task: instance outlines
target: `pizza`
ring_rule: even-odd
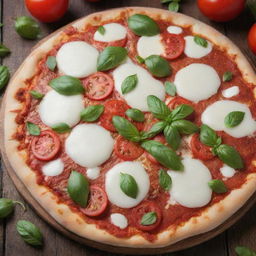
[[[254,71],[241,52],[231,41],[211,27],[185,15],[157,9],[132,7],[106,11],[89,15],[58,31],[41,42],[25,60],[12,79],[5,94],[3,106],[4,124],[4,151],[14,171],[33,196],[50,215],[65,228],[81,237],[106,244],[129,247],[154,248],[167,246],[189,237],[209,231],[220,225],[245,204],[256,188],[255,152],[256,106],[254,87],[256,80]]]

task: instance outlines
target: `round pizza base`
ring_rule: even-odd
[[[77,241],[94,247],[113,252],[137,254],[153,254],[176,251],[187,248],[207,240],[222,232],[230,226],[244,214],[256,200],[252,195],[255,191],[256,187],[256,173],[249,174],[245,182],[241,188],[234,190],[223,200],[206,209],[200,216],[194,217],[182,225],[175,227],[170,227],[158,235],[157,239],[151,243],[138,234],[126,239],[118,238],[103,230],[98,229],[94,224],[87,224],[78,215],[74,213],[64,204],[56,204],[57,197],[49,191],[46,187],[36,184],[36,174],[25,164],[25,152],[17,150],[18,142],[12,139],[12,136],[16,130],[17,126],[15,119],[16,114],[12,111],[21,107],[21,104],[13,97],[18,89],[26,86],[24,82],[26,79],[34,75],[36,65],[43,54],[51,49],[63,28],[48,36],[37,44],[32,52],[25,60],[11,80],[8,87],[3,101],[1,117],[1,145],[3,158],[9,174],[20,192],[26,199],[45,220],[61,232],[73,239]],[[184,15],[158,9],[141,7],[131,7],[127,8],[115,9],[89,15],[74,22],[68,26],[72,25],[80,30],[87,24],[97,25],[105,21],[122,17],[127,17],[135,13],[142,13],[156,19],[160,19],[171,21],[178,26],[187,27],[192,27],[192,31],[197,34],[202,35],[216,44],[234,58],[245,80],[250,83],[256,84],[256,76],[251,66],[238,48],[228,39],[213,28],[194,19]],[[142,250],[134,249],[136,248],[143,248]]]

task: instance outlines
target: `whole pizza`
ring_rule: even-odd
[[[254,89],[256,82],[255,73],[239,49],[224,36],[212,28],[188,16],[157,9],[131,7],[96,13],[79,20],[48,37],[35,48],[16,73],[9,85],[4,100],[4,151],[14,171],[33,196],[54,219],[68,230],[84,238],[111,245],[130,247],[163,247],[192,236],[212,230],[231,216],[246,202],[256,189],[256,156],[255,152],[256,108]]]

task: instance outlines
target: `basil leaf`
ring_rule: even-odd
[[[4,218],[8,216],[12,213],[14,209],[14,205],[13,200],[5,198],[1,198],[0,201],[0,219]]]
[[[197,35],[195,36],[194,37],[194,42],[199,45],[205,48],[209,45],[208,44],[207,40],[206,40],[203,38]]]
[[[172,2],[172,0],[161,0],[161,3],[165,4],[166,3]]]
[[[25,242],[33,246],[42,246],[43,244],[43,237],[41,232],[39,228],[29,221],[23,220],[19,220],[16,225],[16,228],[19,234]]]
[[[227,82],[232,80],[233,76],[233,73],[230,71],[226,71],[223,75],[222,80],[223,82]]]
[[[254,251],[246,247],[242,246],[237,246],[235,249],[236,254],[239,256],[256,256],[256,251]]]
[[[153,140],[149,140],[142,143],[141,146],[155,158],[159,162],[164,166],[173,170],[183,170],[183,165],[180,158],[173,150],[168,147],[164,145],[159,142]]]
[[[45,95],[38,92],[39,91],[32,90],[29,92],[33,98],[38,99],[42,99],[44,96]]]
[[[68,181],[68,185],[67,190],[69,195],[73,201],[82,207],[86,207],[87,206],[89,191],[89,183],[85,176],[78,172],[73,170],[70,175]]]
[[[177,2],[171,2],[168,7],[169,12],[170,11],[177,12],[179,11],[179,3]]]
[[[138,80],[137,74],[133,74],[135,75],[131,75],[125,78],[125,79],[122,83],[121,88],[122,94],[126,94],[133,90],[136,87]]]
[[[101,35],[104,35],[105,34],[105,30],[104,26],[99,26],[97,30]]]
[[[136,199],[136,198],[138,194],[138,186],[136,180],[130,175],[126,173],[120,173],[120,187],[123,192],[128,196],[132,198]]]
[[[244,167],[242,158],[236,149],[231,146],[225,144],[219,145],[216,150],[216,153],[219,158],[225,163],[231,167],[235,169],[240,169]]]
[[[0,28],[4,26],[2,25],[4,24],[0,23]]]
[[[69,125],[65,123],[60,123],[56,124],[51,127],[55,132],[60,133],[65,133],[70,131],[71,129]]]
[[[126,49],[122,47],[109,46],[105,48],[100,54],[97,61],[97,70],[100,71],[105,71],[114,68],[120,64],[126,59],[127,55],[127,51]]]
[[[150,72],[156,77],[165,77],[170,75],[171,73],[171,68],[168,61],[160,56],[156,55],[151,55],[145,59],[145,64]]]
[[[140,56],[136,56],[136,59],[138,63],[142,64],[146,61]]]
[[[222,180],[215,179],[208,182],[209,187],[214,191],[214,192],[219,194],[226,193],[228,190],[225,184]]]
[[[1,89],[6,86],[10,78],[10,74],[9,69],[5,66],[1,65],[0,68],[0,89]]]
[[[52,71],[54,71],[57,65],[56,57],[54,56],[48,56],[46,63],[47,67]]]
[[[226,127],[228,128],[232,128],[237,126],[243,121],[245,114],[245,112],[238,111],[235,111],[231,112],[225,117],[224,122]]]
[[[175,96],[176,94],[176,86],[174,85],[175,84],[169,81],[166,81],[165,84],[165,89],[166,93],[172,96]]]
[[[50,81],[49,84],[54,90],[61,94],[69,96],[72,95],[83,94],[84,92],[84,88],[80,80],[74,77],[70,76],[60,76]]]
[[[20,16],[22,17],[18,17],[15,21],[15,29],[18,34],[23,38],[33,40],[39,38],[41,31],[40,27],[39,26],[35,20],[30,17],[24,16]]]
[[[141,220],[140,224],[146,226],[148,226],[154,224],[157,220],[157,214],[154,212],[149,212],[145,214],[144,214]]]
[[[171,120],[173,121],[177,120],[182,119],[188,116],[195,111],[194,110],[190,105],[184,104],[182,104],[178,106],[172,111],[171,116]]]
[[[151,127],[151,129],[149,131],[142,133],[141,139],[143,140],[148,139],[154,137],[158,134],[163,131],[167,124],[165,121],[161,121],[156,123]]]
[[[145,118],[143,112],[138,109],[132,108],[134,109],[129,109],[126,111],[126,115],[129,117],[133,120],[139,122],[144,122]]]
[[[218,138],[217,134],[213,129],[208,126],[204,124],[201,126],[200,137],[200,141],[204,144],[211,147],[215,146],[217,144],[217,140]]]
[[[82,111],[80,115],[82,120],[86,122],[93,122],[97,120],[101,115],[104,111],[104,106],[102,105],[91,105],[82,110]]]
[[[31,122],[26,122],[26,127],[30,135],[32,135],[36,136],[40,135],[41,132],[40,127],[35,124]]]
[[[177,128],[170,125],[169,125],[165,127],[164,131],[164,135],[166,140],[171,147],[175,150],[177,150],[179,147],[181,143],[181,137],[179,133]]]
[[[130,122],[126,119],[122,117],[118,116],[114,116],[112,119],[113,124],[116,129],[118,132],[120,134],[127,139],[134,142],[139,142],[141,138],[140,139],[140,134],[136,127]]]
[[[0,57],[4,57],[11,53],[10,49],[5,46],[6,45],[0,44]]]
[[[171,187],[172,182],[171,178],[166,171],[161,169],[158,174],[159,176],[159,183],[162,188],[166,191],[169,191]]]
[[[178,121],[173,121],[171,124],[171,126],[176,127],[181,134],[185,134],[187,135],[192,134],[196,132],[198,132],[199,129],[198,126],[191,122],[187,120],[176,120]]]
[[[139,14],[134,14],[128,18],[128,25],[129,27],[136,35],[141,36],[152,36],[156,35],[160,33],[160,29],[158,25],[154,20],[149,17],[145,15]]]
[[[171,113],[170,109],[167,107],[165,103],[155,96],[153,95],[149,95],[147,98],[147,103],[150,111],[155,117],[159,119],[166,120]]]

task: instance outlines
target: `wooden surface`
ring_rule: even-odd
[[[94,256],[114,256],[115,254],[108,253],[80,245],[68,239],[61,235],[48,225],[41,219],[27,206],[28,210],[24,214],[21,208],[17,207],[14,215],[1,223],[0,228],[0,255],[12,256],[27,255],[48,255],[46,256],[57,255],[66,256],[71,255]],[[183,256],[226,256],[230,255],[235,256],[234,247],[238,245],[245,245],[250,247],[256,249],[256,220],[255,216],[256,212],[256,207],[253,207],[240,221],[226,232],[207,242],[195,247],[168,255]],[[2,63],[8,66],[13,73],[24,59],[36,42],[23,40],[16,34],[13,28],[13,21],[15,17],[27,14],[22,0],[2,0],[0,3],[0,10],[1,19],[4,25],[1,35],[1,41],[12,50],[11,56],[4,59]],[[256,58],[251,55],[246,43],[246,37],[248,29],[253,23],[253,19],[249,12],[245,11],[237,20],[224,24],[219,24],[211,22],[200,14],[194,0],[183,0],[182,5],[181,12],[199,19],[213,26],[226,35],[237,44],[248,57],[252,63],[256,63]],[[160,0],[106,0],[99,3],[88,4],[83,0],[72,0],[68,14],[60,22],[53,24],[46,24],[42,25],[44,36],[52,32],[58,28],[78,18],[93,12],[115,7],[128,6],[148,6],[153,7],[166,8],[166,6],[161,6]],[[20,239],[16,233],[15,224],[20,219],[26,219],[31,221],[39,226],[44,234],[45,242],[44,248],[40,250],[31,247],[27,245]],[[0,185],[1,196],[23,201],[8,176],[3,165],[2,166]]]

